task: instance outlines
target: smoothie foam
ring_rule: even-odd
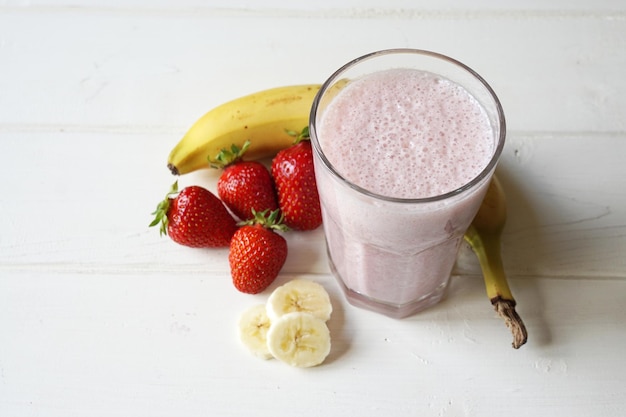
[[[345,179],[369,191],[385,196],[403,198],[420,198],[437,196],[459,188],[477,176],[490,161],[494,147],[493,132],[488,118],[482,106],[461,86],[431,73],[409,69],[395,69],[376,73],[351,83],[329,104],[319,127],[320,144],[330,162]]]

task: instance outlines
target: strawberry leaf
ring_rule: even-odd
[[[222,169],[239,161],[243,158],[243,156],[248,149],[250,145],[250,141],[246,140],[240,149],[236,144],[232,144],[230,149],[225,148],[221,150],[215,158],[216,159],[211,160],[210,155],[208,159],[211,167],[217,169]]]
[[[164,200],[158,203],[156,210],[151,214],[155,216],[153,220],[149,225],[149,227],[153,227],[160,224],[159,233],[160,231],[160,236],[167,235],[167,231],[168,219],[167,214],[169,210],[171,198],[178,193],[178,182],[176,181],[171,187]]]
[[[299,143],[302,141],[311,139],[310,138],[309,132],[309,128],[310,127],[306,126],[301,130],[303,131],[298,132],[290,130],[285,130],[286,133],[290,136],[294,137],[295,139],[294,141],[294,145]]]
[[[243,221],[238,223],[238,226],[253,225],[259,225],[265,228],[276,231],[280,231],[284,232],[289,230],[289,227],[283,223],[283,216],[280,209],[278,209],[271,211],[268,209],[258,212],[252,208],[253,217],[251,219]]]

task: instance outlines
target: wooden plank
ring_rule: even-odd
[[[566,280],[530,277],[512,280],[530,335],[529,343],[517,351],[511,348],[509,332],[491,310],[478,277],[454,279],[446,301],[432,309],[406,320],[394,320],[348,306],[329,276],[303,276],[323,283],[331,294],[335,309],[330,325],[334,348],[327,362],[319,368],[298,371],[276,361],[261,361],[245,351],[236,338],[236,320],[242,310],[266,299],[267,294],[251,296],[236,293],[225,276],[208,277],[202,273],[183,274],[157,273],[146,275],[130,274],[15,272],[0,279],[0,329],[4,337],[0,347],[0,410],[5,415],[43,414],[47,416],[126,415],[140,408],[144,414],[158,416],[187,414],[240,415],[254,411],[260,415],[284,415],[296,408],[300,416],[317,416],[330,412],[346,415],[373,416],[383,413],[441,415],[528,415],[539,408],[573,416],[616,415],[623,403],[626,364],[618,347],[626,343],[623,327],[626,311],[622,299],[626,286],[624,280]]]
[[[178,246],[147,227],[153,210],[175,179],[165,167],[166,156],[175,141],[172,135],[77,132],[39,133],[5,133],[0,133],[0,155],[10,155],[0,167],[2,178],[11,178],[11,191],[0,196],[0,207],[5,222],[0,239],[0,269],[49,268],[56,270],[121,271],[153,272],[160,269],[216,272],[229,270],[224,251],[195,250]],[[505,187],[510,212],[503,240],[503,251],[508,273],[514,276],[528,275],[598,277],[626,277],[626,267],[623,254],[626,243],[626,169],[621,160],[626,151],[626,138],[622,135],[537,135],[513,132],[508,139],[498,173]],[[289,234],[290,254],[284,273],[328,273],[322,230]],[[179,178],[181,187],[198,183],[215,192],[218,171],[207,170]],[[479,268],[468,248],[463,247],[456,274],[477,274]],[[27,221],[23,213],[29,213]]]
[[[495,16],[479,14],[470,19],[454,15],[445,15],[426,19],[329,17],[262,17],[201,14],[129,14],[68,7],[50,17],[47,10],[28,12],[10,9],[0,14],[2,45],[0,52],[0,130],[60,129],[168,132],[182,132],[207,110],[227,100],[265,88],[294,83],[322,82],[336,68],[361,54],[388,47],[417,47],[442,52],[466,62],[490,82],[502,100],[510,128],[515,131],[625,132],[626,94],[621,68],[626,67],[626,19],[609,13],[600,16],[583,14],[574,16],[506,14]],[[45,36],[31,28],[41,28]]]
[[[300,0],[266,0],[262,2],[253,2],[241,0],[184,0],[173,2],[166,0],[126,0],[80,0],[76,1],[58,0],[34,0],[26,3],[20,0],[5,0],[0,2],[0,6],[7,8],[20,8],[30,10],[76,8],[95,10],[107,9],[146,13],[156,10],[165,10],[172,12],[190,10],[196,11],[233,10],[242,13],[249,11],[275,11],[279,13],[294,11],[319,13],[328,10],[340,10],[352,11],[356,14],[368,12],[376,17],[385,12],[397,12],[401,17],[401,12],[406,10],[427,11],[435,10],[441,13],[478,10],[484,13],[491,11],[503,13],[529,10],[545,12],[556,11],[562,12],[578,11],[590,14],[605,10],[624,10],[624,3],[617,0],[602,0],[594,3],[592,8],[586,0],[552,0],[548,2],[537,0],[529,0],[522,3],[511,1],[486,0],[470,3],[460,3],[453,0],[424,0],[417,5],[411,0],[390,0],[384,3],[374,0],[320,0],[314,3]]]

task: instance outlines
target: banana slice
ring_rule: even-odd
[[[260,304],[252,307],[242,313],[239,320],[239,337],[242,342],[254,355],[263,359],[270,359],[273,357],[268,348],[267,341],[267,333],[270,327],[270,320],[267,315],[265,304]]]
[[[267,334],[267,345],[271,354],[276,358],[292,366],[299,367],[311,367],[321,364],[330,353],[331,345],[330,333],[325,321],[309,313],[294,312],[283,315],[273,322]]]
[[[272,322],[286,314],[294,312],[306,312],[315,316],[324,321],[329,320],[332,312],[332,306],[329,295],[325,289],[321,284],[312,281],[301,279],[294,279],[281,286],[276,288],[270,295],[266,304],[268,316]]]

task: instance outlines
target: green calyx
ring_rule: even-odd
[[[280,231],[284,232],[289,230],[288,226],[283,223],[283,216],[279,208],[271,212],[269,209],[258,212],[252,208],[253,217],[251,219],[239,222],[238,225],[241,226],[251,225],[249,226],[259,225],[265,228],[276,231]]]
[[[172,196],[178,193],[178,183],[177,181],[172,184],[170,191],[167,194],[164,200],[160,201],[156,209],[151,215],[155,216],[153,221],[150,223],[149,228],[160,224],[160,236],[167,235],[167,231],[168,219],[167,215],[170,205],[170,201]]]
[[[310,138],[309,131],[309,127],[307,126],[303,128],[301,132],[292,131],[290,130],[286,130],[286,133],[290,136],[294,137],[295,138],[294,143],[294,145],[299,143],[302,141],[309,140]]]
[[[248,139],[240,149],[236,144],[232,144],[230,149],[225,148],[220,151],[213,161],[209,156],[209,163],[212,168],[218,169],[222,169],[229,165],[231,165],[241,160],[250,145],[250,141]]]

